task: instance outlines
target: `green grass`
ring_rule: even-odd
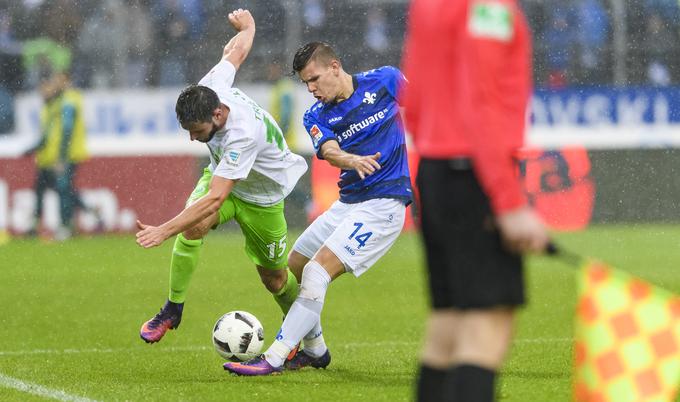
[[[412,401],[412,387],[427,309],[421,248],[417,236],[405,233],[388,254],[359,280],[346,274],[329,289],[323,316],[325,337],[334,356],[329,370],[307,370],[266,378],[239,378],[225,374],[210,341],[212,325],[223,312],[239,309],[250,311],[264,323],[267,346],[280,326],[281,314],[244,254],[241,234],[217,233],[208,237],[189,295],[181,327],[155,345],[147,345],[138,338],[139,325],[156,312],[165,299],[171,242],[151,251],[136,247],[132,236],[75,239],[69,242],[48,244],[30,240],[15,240],[0,248],[0,400],[44,400],[37,396],[8,387],[8,378],[95,400],[366,401]],[[520,314],[516,340],[497,390],[501,401],[570,401],[572,324],[575,299],[575,276],[572,268],[547,258],[535,257],[529,260],[527,275],[530,303]],[[677,293],[680,292],[680,276],[674,271],[680,258],[680,226],[598,226],[584,232],[559,235],[560,244],[582,254],[594,256]]]

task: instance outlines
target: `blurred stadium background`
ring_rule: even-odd
[[[69,70],[74,84],[84,92],[89,149],[93,158],[80,169],[76,182],[87,202],[98,206],[105,231],[131,231],[136,216],[157,223],[178,211],[205,161],[205,151],[200,144],[189,144],[176,123],[173,108],[177,94],[184,85],[195,82],[220,58],[222,47],[233,33],[225,19],[227,11],[241,6],[251,9],[259,27],[252,53],[235,81],[267,109],[282,92],[273,90],[281,74],[289,72],[292,55],[300,44],[313,40],[326,40],[337,48],[347,71],[356,72],[383,65],[399,65],[409,2],[401,0],[358,1],[302,0],[258,1],[144,0],[0,0],[0,227],[18,235],[30,230],[33,205],[33,161],[21,154],[38,140],[40,100],[35,89],[42,69]],[[680,8],[676,0],[521,0],[533,31],[535,92],[527,152],[522,167],[528,194],[549,223],[556,229],[579,229],[591,222],[677,221],[679,215],[680,175],[676,174],[676,148],[680,143]],[[316,177],[306,176],[295,195],[288,199],[291,226],[299,226],[334,198],[334,173],[315,169]],[[299,118],[312,99],[295,78],[289,94],[293,104],[289,142],[292,149],[311,158],[311,146]],[[54,230],[58,220],[56,196],[48,195],[45,231]],[[78,223],[81,232],[94,231],[98,226],[93,216],[79,214]]]
[[[411,400],[413,379],[427,305],[420,244],[415,233],[404,233],[399,242],[362,280],[339,279],[325,310],[325,330],[335,358],[332,369],[255,380],[225,377],[208,339],[214,320],[229,309],[251,310],[264,324],[267,338],[273,336],[282,318],[242,252],[242,235],[229,232],[208,238],[182,329],[152,348],[138,340],[138,327],[159,304],[165,293],[170,242],[155,250],[141,250],[132,240],[135,217],[155,224],[178,213],[207,160],[205,146],[190,143],[175,121],[174,104],[181,87],[197,81],[220,57],[223,45],[234,34],[226,21],[227,12],[240,6],[251,9],[258,25],[253,51],[237,75],[236,84],[267,109],[286,94],[293,100],[291,147],[312,161],[310,142],[300,123],[302,113],[313,100],[293,77],[290,91],[276,85],[279,72],[289,71],[293,52],[305,41],[326,40],[336,47],[349,73],[400,62],[408,2],[403,0],[282,0],[278,1],[136,0],[0,0],[0,235],[7,230],[18,239],[0,247],[2,281],[0,327],[0,400],[74,399],[74,394],[105,400],[233,400],[301,400]],[[532,123],[520,170],[529,198],[554,229],[574,232],[555,234],[557,241],[571,250],[600,258],[677,293],[680,285],[675,266],[680,257],[678,149],[680,142],[680,9],[677,0],[521,0],[533,31],[535,92],[532,101]],[[31,229],[34,204],[35,161],[22,153],[38,141],[41,100],[35,88],[44,68],[68,70],[84,97],[90,159],[82,165],[75,180],[87,203],[98,207],[103,226],[89,213],[81,213],[77,220],[79,233],[120,232],[126,236],[81,236],[59,244],[20,238]],[[533,257],[526,272],[531,302],[520,315],[517,338],[497,394],[504,401],[570,401],[575,282],[573,272],[548,258]],[[321,164],[313,168],[285,203],[293,240],[310,218],[337,196],[336,174]],[[58,199],[48,194],[43,233],[48,237],[58,227]]]

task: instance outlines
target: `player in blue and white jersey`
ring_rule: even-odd
[[[323,338],[320,317],[327,289],[331,281],[346,272],[359,276],[367,270],[392,246],[403,227],[406,207],[412,200],[404,132],[397,101],[397,91],[404,81],[403,75],[395,67],[383,67],[351,76],[343,70],[340,60],[330,46],[324,43],[312,42],[300,48],[295,55],[293,68],[317,101],[304,115],[304,124],[311,137],[317,156],[340,168],[340,199],[310,225],[297,240],[288,259],[289,267],[299,279],[301,286],[298,297],[287,314],[275,341],[262,356],[243,363],[225,363],[224,368],[239,375],[266,375],[280,372],[283,368],[294,369],[305,367],[325,368],[330,362],[330,354]],[[302,340],[305,346],[289,362],[285,358]]]

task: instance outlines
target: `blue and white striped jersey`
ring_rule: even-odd
[[[399,70],[389,65],[352,76],[353,78],[354,92],[348,99],[338,103],[324,104],[318,101],[305,113],[303,123],[311,137],[317,155],[321,160],[320,146],[328,140],[336,140],[343,151],[358,155],[372,155],[379,151],[382,155],[378,161],[382,168],[362,180],[355,170],[342,170],[338,184],[340,191],[340,201],[347,203],[356,203],[377,198],[388,198],[397,199],[409,204],[412,200],[412,192],[407,159],[404,130],[397,101],[397,90],[405,79]]]

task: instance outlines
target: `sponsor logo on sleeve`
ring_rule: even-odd
[[[311,127],[311,128],[309,132],[313,142],[314,147],[317,147],[319,142],[323,136],[323,134],[316,124]]]
[[[477,0],[472,5],[468,22],[468,32],[474,37],[492,39],[506,42],[512,39],[514,33],[513,14],[510,5],[496,0]]]
[[[228,164],[232,166],[238,166],[241,153],[240,151],[239,151],[232,150],[227,152],[227,156],[226,160],[227,164]]]

